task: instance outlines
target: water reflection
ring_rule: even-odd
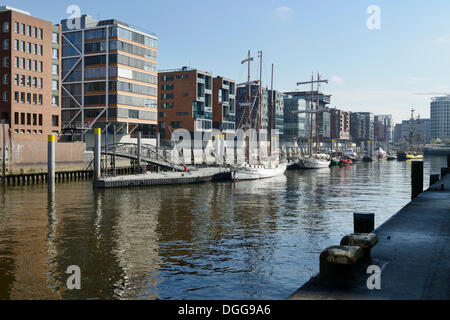
[[[362,211],[375,212],[377,227],[409,201],[411,163],[376,161],[344,168],[291,172],[285,177],[254,182],[224,183],[139,189],[94,191],[90,183],[60,184],[54,197],[48,197],[46,186],[15,187],[0,190],[0,299],[155,299],[283,299],[318,271],[318,255],[323,248],[337,244],[343,235],[353,230],[353,212]],[[66,289],[67,268],[72,265],[80,266],[82,275],[81,291]],[[440,167],[446,164],[445,158],[426,158],[425,163],[425,188],[430,173],[440,173]]]

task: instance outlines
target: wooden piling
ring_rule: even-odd
[[[414,199],[423,192],[424,184],[424,179],[423,162],[421,161],[413,161],[412,164],[411,182],[412,192],[411,198]]]

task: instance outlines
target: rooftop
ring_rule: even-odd
[[[29,12],[18,9],[8,6],[4,5],[6,6],[0,6],[0,12],[5,11],[13,11],[27,15],[32,15]]]

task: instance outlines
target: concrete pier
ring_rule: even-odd
[[[405,300],[450,300],[450,283],[449,279],[450,261],[450,175],[446,175],[428,190],[414,198],[410,203],[374,232],[380,241],[371,249],[371,260],[357,270],[355,278],[341,286],[330,286],[322,281],[319,276],[313,278],[287,299],[292,300]],[[369,289],[370,277],[374,275],[368,271],[376,269],[381,270],[379,277],[381,289]]]
[[[205,168],[201,169],[194,169],[189,172],[175,172],[153,173],[117,177],[105,178],[100,179],[94,182],[94,187],[102,189],[107,188],[126,188],[141,187],[161,185],[190,184],[195,184],[216,181],[231,181],[231,172],[229,169],[219,168]]]

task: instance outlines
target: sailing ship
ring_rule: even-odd
[[[297,85],[304,84],[311,84],[310,111],[305,113],[310,113],[310,132],[309,155],[304,157],[299,160],[299,167],[302,169],[313,169],[330,168],[332,161],[331,156],[324,154],[319,154],[319,123],[318,118],[320,103],[320,96],[319,92],[321,83],[328,83],[328,80],[321,80],[319,73],[315,82],[313,75],[311,81],[298,83]],[[316,116],[315,136],[316,144],[315,153],[313,153],[313,117],[314,113]],[[314,110],[313,105],[314,83],[317,83],[317,95],[316,110]]]
[[[270,139],[270,157],[269,161],[263,161],[261,154],[261,135],[258,135],[258,164],[251,164],[250,155],[250,140],[248,140],[247,146],[248,150],[247,154],[248,156],[247,161],[232,169],[232,180],[235,181],[252,180],[265,179],[284,175],[287,169],[288,164],[280,161],[277,156],[276,160],[273,156],[279,153],[272,151],[272,139]],[[259,102],[257,115],[255,120],[258,133],[262,131],[262,103],[263,99],[262,76],[262,51],[259,52],[260,64],[260,75],[258,95],[255,98],[253,105],[251,102],[252,83],[250,77],[250,63],[253,59],[249,50],[248,58],[241,63],[243,64],[248,63],[248,105],[253,107],[255,106],[256,98],[259,97]],[[251,124],[250,121],[253,113],[250,108],[247,120],[247,128],[251,128]],[[271,103],[272,111],[274,101],[273,96],[272,95]],[[270,129],[271,131],[273,127],[273,122],[271,118]],[[272,77],[272,89],[273,87],[273,75]],[[272,76],[273,74],[273,67],[272,69]]]
[[[397,153],[397,161],[418,160],[423,160],[424,156],[416,142],[417,142],[414,126],[414,108],[412,108],[411,113],[411,118],[409,126],[410,126],[409,140],[407,141],[403,135],[401,143],[402,147]],[[417,120],[417,125],[420,126],[420,115]]]

